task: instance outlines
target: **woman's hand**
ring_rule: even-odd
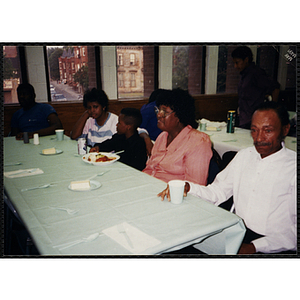
[[[169,202],[170,200],[171,202],[170,196],[169,185],[167,185],[167,188],[161,192],[156,196],[161,197],[161,201],[163,201],[165,197],[166,196]],[[190,188],[190,186],[188,182],[186,182],[185,185],[184,190],[184,192],[183,196],[186,197],[188,192],[189,192]]]
[[[99,152],[99,147],[97,146],[93,147],[92,147],[89,152],[89,153],[94,152]]]

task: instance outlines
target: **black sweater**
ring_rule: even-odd
[[[117,152],[123,150],[125,152],[118,154],[120,157],[119,161],[130,166],[139,170],[143,170],[146,166],[147,156],[146,147],[144,139],[139,136],[138,131],[127,140],[125,135],[114,134],[111,139],[105,140],[104,142],[95,144],[94,146],[98,146],[100,152],[109,152],[113,151]]]

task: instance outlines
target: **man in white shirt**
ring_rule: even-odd
[[[203,186],[187,182],[185,188],[185,196],[187,192],[218,205],[224,202],[233,195],[235,213],[243,219],[247,229],[245,237],[238,254],[270,253],[283,253],[289,251],[296,251],[297,237],[296,225],[297,221],[296,206],[296,153],[286,148],[284,144],[284,138],[288,134],[290,127],[288,113],[283,107],[274,102],[265,102],[253,114],[251,125],[251,130],[254,146],[239,151],[234,158],[224,170],[219,173],[211,185]],[[169,187],[159,194],[162,199],[166,196],[170,202]]]

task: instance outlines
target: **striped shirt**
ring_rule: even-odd
[[[116,125],[118,122],[118,116],[114,114],[109,112],[108,117],[105,122],[103,126],[98,125],[97,121],[93,118],[90,117],[86,122],[81,136],[78,138],[86,138],[87,142],[87,145],[92,146],[96,143],[100,143],[112,137],[112,135],[116,133]]]

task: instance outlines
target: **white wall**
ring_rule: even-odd
[[[173,46],[160,46],[159,49],[159,72],[158,76],[159,82],[159,88],[166,89],[172,89],[172,66],[173,50]]]
[[[48,102],[47,93],[46,72],[44,60],[43,46],[25,46],[25,53],[27,64],[28,76],[28,80],[30,84],[34,87],[36,95],[36,102]]]
[[[101,46],[100,50],[101,68],[102,83],[102,87],[105,92],[110,100],[112,100],[117,99],[118,95],[117,90],[117,78],[116,57],[116,50],[115,46]]]
[[[206,49],[206,68],[205,89],[205,94],[216,94],[217,88],[217,77],[218,63],[218,59],[219,47],[217,46],[207,46]]]

